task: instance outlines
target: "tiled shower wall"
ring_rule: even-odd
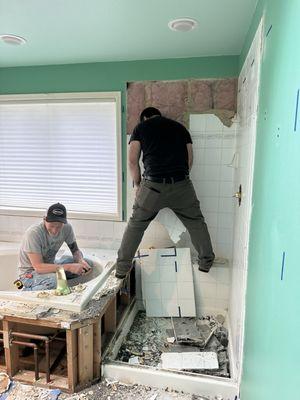
[[[244,329],[245,295],[246,291],[249,236],[249,228],[251,215],[252,199],[252,187],[256,133],[256,126],[258,98],[259,73],[261,54],[261,24],[250,49],[239,78],[238,109],[238,114],[240,123],[237,133],[237,142],[236,149],[238,156],[238,161],[235,176],[235,186],[237,189],[241,183],[243,193],[241,207],[235,206],[235,230],[234,234],[235,240],[233,252],[233,256],[230,303],[229,308],[229,317],[231,328],[234,359],[235,359],[235,369],[241,374],[240,362],[242,360]]]
[[[234,122],[230,128],[225,127],[215,115],[205,114],[190,115],[190,129],[193,141],[194,161],[191,176],[198,197],[200,201],[200,206],[207,223],[216,256],[229,260],[226,264],[218,264],[212,268],[209,274],[200,273],[196,269],[194,274],[196,301],[198,312],[208,312],[212,310],[227,310],[230,292],[233,238],[233,226],[234,218],[233,209],[234,201],[232,197],[234,192],[233,182],[234,176],[236,131],[238,122]]]

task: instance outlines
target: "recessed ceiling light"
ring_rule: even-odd
[[[185,32],[195,29],[197,27],[198,23],[195,19],[191,18],[183,17],[185,18],[180,18],[173,20],[168,23],[168,27],[172,30],[176,31]]]
[[[16,45],[14,46],[25,44],[27,40],[22,37],[16,35],[10,34],[2,34],[1,36],[0,34],[0,39],[7,44],[12,45]]]

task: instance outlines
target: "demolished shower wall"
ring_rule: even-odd
[[[182,122],[189,128],[193,139],[194,157],[194,164],[191,175],[204,214],[210,231],[214,247],[218,256],[226,258],[230,261],[225,265],[212,268],[210,275],[199,272],[196,265],[193,266],[196,298],[197,314],[219,310],[226,310],[228,306],[230,283],[230,270],[229,265],[232,255],[233,202],[232,198],[233,188],[233,174],[234,170],[231,164],[235,151],[235,134],[237,123],[229,120],[230,128],[226,127],[214,114],[221,116],[223,120],[225,115],[234,115],[236,107],[236,79],[202,80],[154,82],[138,82],[128,84],[128,132],[130,132],[138,121],[138,116],[144,107],[152,105],[156,106],[166,115]],[[176,243],[178,247],[193,247],[184,227],[174,214],[169,209],[162,210],[145,232],[140,248],[155,247],[169,247]],[[131,215],[134,196],[131,177],[128,173],[127,189],[128,193],[128,215]],[[194,251],[192,257],[195,262],[196,256]]]

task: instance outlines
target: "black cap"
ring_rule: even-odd
[[[49,222],[61,222],[65,224],[67,223],[67,214],[65,206],[60,203],[56,203],[52,205],[51,205],[48,210],[47,212],[46,221]]]

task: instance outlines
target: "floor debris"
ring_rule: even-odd
[[[7,391],[9,388],[11,382],[8,375],[5,373],[0,373],[0,394],[1,394]]]
[[[58,389],[45,389],[36,387],[29,385],[25,385],[18,382],[12,382],[8,391],[0,396],[0,400],[36,400],[34,399],[43,400],[54,400],[61,399],[60,395],[61,391]]]
[[[204,396],[193,394],[189,394],[168,389],[159,389],[143,385],[122,383],[115,380],[104,379],[103,381],[88,388],[80,392],[71,395],[64,393],[57,389],[45,389],[22,384],[18,382],[12,382],[9,391],[1,395],[0,396],[0,400],[99,400],[97,399],[106,400],[181,400],[230,400],[217,396]]]
[[[137,314],[130,331],[121,346],[116,359],[131,364],[136,364],[150,366],[157,368],[162,368],[161,355],[165,353],[207,352],[216,354],[219,367],[212,369],[198,366],[194,368],[183,368],[191,372],[223,377],[230,377],[230,372],[229,359],[227,350],[228,344],[228,330],[223,326],[225,319],[222,315],[212,316],[206,316],[199,318],[164,318],[146,317],[145,312],[141,311]]]
[[[106,379],[100,383],[79,393],[72,395],[61,394],[58,400],[94,400],[98,399],[105,400],[217,400],[217,397],[204,396],[168,390],[168,388],[164,389],[159,389],[148,386],[133,384],[126,384],[116,381],[110,381]],[[228,399],[224,399],[220,398],[220,400],[230,400]]]

